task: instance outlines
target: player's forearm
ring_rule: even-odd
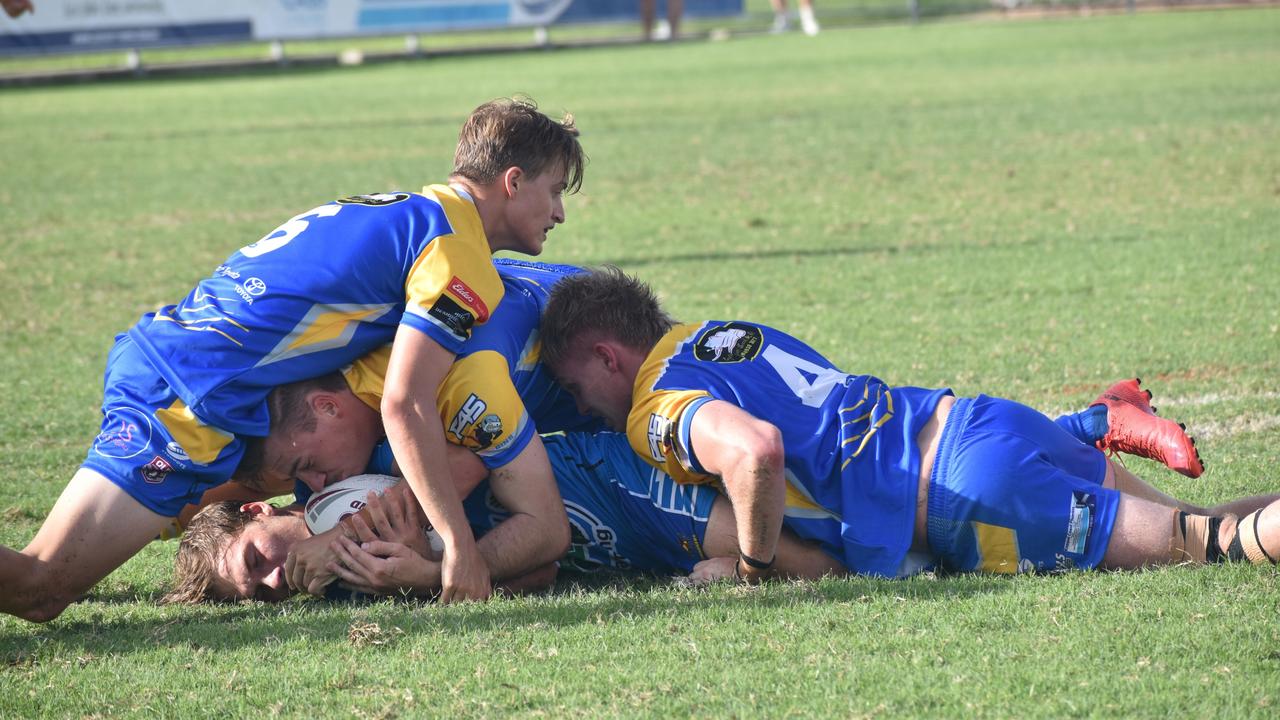
[[[442,429],[432,407],[429,415],[425,413],[423,404],[407,399],[391,403],[384,397],[383,410],[384,426],[399,466],[417,502],[428,519],[447,545],[468,544],[475,542],[446,463],[432,463],[428,459],[445,457],[446,445]]]
[[[491,577],[496,581],[518,577],[560,559],[568,550],[567,533],[554,518],[540,518],[527,514],[517,513],[503,521],[478,540],[477,546],[488,567]],[[563,534],[564,542],[557,541]],[[548,538],[556,539],[548,542]]]
[[[785,488],[781,467],[749,461],[742,468],[723,478],[725,488],[734,509],[740,549],[745,564],[739,567],[745,577],[763,577],[769,574],[768,567],[754,567],[773,563],[776,556],[782,523],[782,512],[785,502]]]

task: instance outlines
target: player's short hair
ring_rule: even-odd
[[[337,392],[350,389],[345,377],[339,370],[317,377],[276,387],[268,394],[267,401],[269,412],[270,432],[274,435],[285,435],[297,432],[313,432],[318,424],[317,418],[307,401],[308,394],[314,391]],[[265,438],[247,437],[245,441],[245,452],[233,475],[236,480],[251,488],[261,489],[265,458]]]
[[[455,153],[453,174],[480,184],[490,184],[510,167],[518,167],[534,178],[561,165],[566,172],[568,193],[577,192],[582,184],[586,157],[578,138],[579,133],[572,114],[567,114],[558,122],[537,110],[537,105],[529,98],[500,98],[481,105],[472,112],[462,127]]]
[[[165,604],[196,604],[208,601],[225,599],[216,595],[213,588],[218,560],[225,552],[230,543],[241,533],[253,518],[251,513],[241,510],[242,503],[234,501],[220,501],[203,508],[191,520],[180,542],[176,558],[173,587],[160,601]]]
[[[554,369],[574,350],[574,345],[580,338],[597,336],[614,339],[629,347],[648,352],[676,323],[662,307],[657,296],[649,285],[613,266],[605,266],[567,277],[557,282],[552,290],[540,324],[541,359]]]

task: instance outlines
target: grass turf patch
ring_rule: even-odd
[[[342,195],[421,186],[447,174],[458,125],[473,106],[495,96],[527,91],[549,112],[574,111],[591,161],[583,194],[568,199],[569,222],[551,234],[545,260],[617,264],[652,281],[681,319],[743,317],[775,325],[811,342],[847,371],[874,373],[895,384],[950,385],[960,393],[993,392],[1054,412],[1080,408],[1115,378],[1142,374],[1163,412],[1200,431],[1209,474],[1194,482],[1140,461],[1129,465],[1164,489],[1197,503],[1274,490],[1280,402],[1274,391],[1280,333],[1277,84],[1279,14],[1263,10],[878,28],[700,43],[400,63],[337,71],[5,91],[0,100],[0,135],[8,181],[0,191],[0,375],[7,379],[0,401],[0,540],[20,548],[33,534],[97,432],[102,370],[112,337],[149,309],[176,300],[226,256],[298,212]],[[703,591],[591,578],[551,596],[445,608],[390,602],[358,607],[296,600],[280,605],[157,608],[175,546],[155,543],[47,627],[0,617],[0,716],[249,714],[395,716],[435,715],[1164,716],[1191,710],[1241,717],[1273,713],[1280,667],[1276,571],[1242,567],[1018,578],[925,577],[903,582],[856,580]]]

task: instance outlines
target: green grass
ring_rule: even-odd
[[[569,222],[552,234],[545,259],[579,263],[615,262],[653,282],[680,318],[744,316],[807,338],[845,369],[909,383],[1005,395],[1053,412],[1080,407],[1113,379],[1141,373],[1165,413],[1197,430],[1209,472],[1194,482],[1138,460],[1128,465],[1171,493],[1199,503],[1280,489],[1280,160],[1279,13],[1258,10],[1081,18],[1047,22],[923,24],[702,43],[397,63],[334,71],[9,90],[0,93],[0,378],[0,543],[25,545],[97,433],[102,370],[112,337],[150,308],[177,299],[224,257],[297,212],[340,195],[415,187],[446,175],[458,125],[473,106],[492,97],[527,91],[548,110],[575,112],[591,159],[584,192],[568,201]],[[885,716],[1273,716],[1280,701],[1280,577],[1273,568],[1227,567],[1053,577],[860,580],[693,591],[655,582],[591,581],[549,597],[442,608],[413,605],[332,606],[299,598],[277,607],[157,608],[175,546],[155,543],[49,626],[0,618],[0,717],[162,716]]]

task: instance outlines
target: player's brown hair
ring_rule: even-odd
[[[160,600],[164,604],[194,604],[220,599],[213,590],[217,562],[228,546],[244,529],[253,518],[251,514],[240,509],[242,503],[234,501],[220,501],[203,508],[192,518],[180,543],[176,558],[173,588]]]
[[[317,377],[276,387],[267,396],[269,415],[270,431],[273,435],[313,432],[319,423],[307,401],[308,394],[314,391],[337,392],[350,389],[345,377],[339,370]],[[262,475],[265,462],[265,438],[247,437],[245,441],[245,452],[233,475],[234,479],[253,489],[263,489]]]
[[[649,285],[613,266],[606,266],[562,279],[553,288],[540,323],[541,360],[555,369],[571,351],[579,338],[596,336],[614,339],[629,347],[648,352],[676,323],[663,309],[657,296]]]
[[[518,167],[533,178],[561,166],[566,172],[568,192],[578,192],[582,183],[586,158],[578,138],[579,133],[572,114],[567,114],[558,122],[537,110],[537,105],[529,98],[500,98],[481,105],[472,112],[462,127],[456,149],[452,174],[480,184],[491,184],[509,167]]]

